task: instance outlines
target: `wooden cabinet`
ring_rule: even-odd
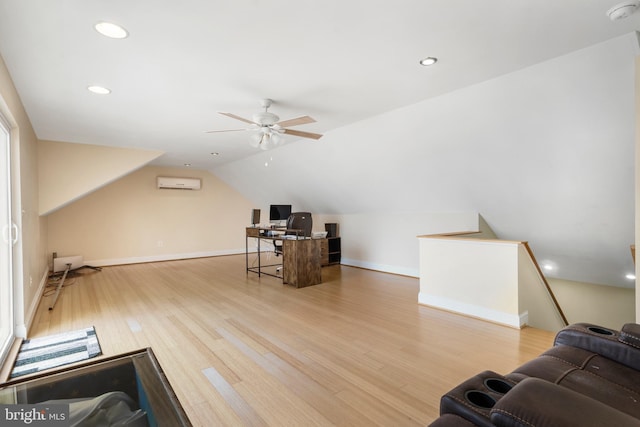
[[[321,283],[321,265],[320,261],[321,245],[319,241],[314,239],[304,239],[300,240],[283,240],[283,283],[292,285],[299,288],[314,285]]]
[[[325,266],[329,265],[328,244],[328,239],[325,238],[320,240],[321,248],[321,266]]]
[[[321,240],[321,265],[326,266],[334,264],[339,264],[341,261],[341,237],[333,237],[331,238],[326,238]]]

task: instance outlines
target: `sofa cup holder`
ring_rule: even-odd
[[[489,390],[495,393],[500,394],[504,394],[511,390],[512,386],[511,384],[501,379],[497,378],[487,378],[484,382],[485,387]]]
[[[477,407],[484,409],[490,409],[496,404],[496,400],[491,396],[483,391],[475,390],[470,390],[465,393],[464,397],[468,402]]]
[[[587,327],[587,329],[592,332],[602,335],[610,336],[615,334],[611,331],[600,327],[592,326]]]

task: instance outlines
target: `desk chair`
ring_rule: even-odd
[[[312,228],[312,215],[308,212],[294,212],[287,218],[285,235],[296,235],[306,237],[310,237]],[[274,248],[276,256],[283,254],[283,246],[281,241],[279,245],[274,241]],[[299,230],[297,231],[291,231],[289,230]]]

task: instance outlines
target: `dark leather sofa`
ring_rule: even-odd
[[[577,323],[562,329],[555,337],[554,346],[539,356],[506,375],[501,375],[491,371],[485,371],[467,380],[442,396],[440,404],[440,416],[429,427],[493,427],[514,426],[525,427],[554,426],[565,427],[614,426],[619,427],[640,426],[640,324],[627,324],[617,331],[586,323]]]

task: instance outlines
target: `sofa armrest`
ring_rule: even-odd
[[[568,326],[559,331],[556,336],[554,341],[554,345],[566,345],[583,349],[595,353],[629,367],[640,371],[640,325],[634,324],[628,324],[624,326],[622,332],[612,330],[595,325],[584,323],[577,323]]]
[[[477,427],[477,425],[455,414],[448,413],[442,415],[431,423],[428,427]]]
[[[624,343],[633,347],[640,349],[640,324],[633,323],[625,324],[621,330],[619,340]]]
[[[490,418],[492,423],[499,427],[564,426],[562,427],[616,426],[635,427],[640,425],[640,420],[593,399],[556,384],[536,378],[531,377],[523,380],[514,387],[500,399],[491,411]]]

